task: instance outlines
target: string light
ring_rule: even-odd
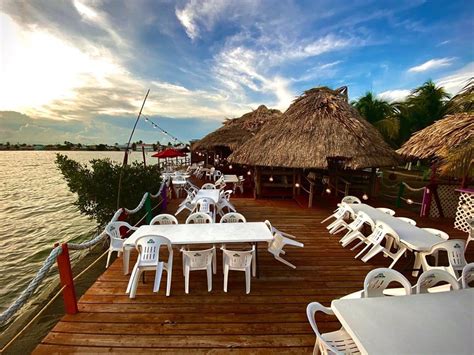
[[[273,182],[273,176],[270,176],[269,179],[270,182]]]
[[[413,200],[409,199],[406,200],[407,204],[411,204],[410,205],[414,203]]]
[[[229,165],[229,169],[232,169],[232,165]]]
[[[247,175],[251,175],[251,171],[249,170],[247,173]]]
[[[295,183],[295,187],[299,188],[300,186],[300,184],[299,183]]]
[[[152,126],[153,128],[158,129],[164,134],[171,138],[174,142],[178,142],[182,144],[184,144],[184,143],[174,136],[172,135],[168,132],[159,126],[155,123],[149,118],[145,116],[144,115],[145,121],[145,122],[149,122]]]
[[[368,195],[364,193],[362,196],[363,201],[364,200],[368,200]]]
[[[332,189],[328,188],[324,191],[328,194],[331,194],[331,190]]]

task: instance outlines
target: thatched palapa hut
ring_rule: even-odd
[[[335,90],[325,87],[319,87],[303,92],[282,115],[264,128],[249,141],[231,154],[229,160],[235,163],[266,167],[275,167],[299,169],[328,169],[335,159],[338,166],[344,169],[357,169],[387,166],[392,166],[398,164],[398,156],[385,142],[380,134],[371,124],[361,117],[355,109],[348,103],[346,86]]]
[[[203,138],[192,145],[192,151],[210,151],[219,153],[225,157],[233,151],[253,137],[261,128],[265,123],[278,117],[281,115],[281,111],[274,109],[268,109],[265,105],[261,105],[255,110],[245,114],[239,118],[229,119],[224,122],[222,127],[207,135]]]
[[[409,159],[432,159],[437,160],[440,164],[439,168],[442,174],[459,177],[464,179],[463,184],[465,183],[465,179],[473,174],[474,144],[474,113],[459,113],[450,115],[415,133],[397,152]]]

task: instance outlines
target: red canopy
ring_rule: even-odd
[[[167,158],[184,157],[187,155],[177,150],[172,148],[168,148],[158,153],[153,154],[152,157],[163,158]]]

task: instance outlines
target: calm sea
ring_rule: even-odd
[[[7,308],[22,291],[41,266],[55,242],[73,241],[78,242],[90,239],[97,234],[96,223],[80,213],[73,204],[75,197],[68,189],[67,185],[54,163],[56,152],[46,151],[0,151],[0,312]],[[60,152],[76,160],[84,163],[96,158],[107,157],[119,162],[123,160],[123,152]],[[142,152],[133,152],[130,159],[142,161]],[[150,157],[151,153],[147,153],[147,163],[156,163],[157,159]],[[46,283],[58,275],[56,270],[52,270]],[[72,252],[72,257],[75,261],[82,255],[78,252]],[[132,209],[136,206],[124,206]]]

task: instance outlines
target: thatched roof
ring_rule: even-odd
[[[446,116],[442,119],[435,122],[431,125],[413,134],[412,136],[397,152],[408,158],[415,158],[422,159],[440,157],[445,152],[453,149],[462,145],[470,144],[474,145],[474,113],[460,113]]]
[[[255,110],[245,114],[239,118],[229,119],[224,122],[222,127],[207,135],[203,138],[192,145],[192,150],[211,150],[219,146],[228,148],[232,151],[246,142],[255,135],[266,122],[280,116],[281,112],[275,109],[268,109],[265,105],[261,105]]]
[[[361,117],[355,109],[348,103],[346,87],[335,90],[324,87],[319,87],[307,91],[295,100],[283,115],[270,124],[264,126],[260,132],[247,143],[235,151],[229,158],[232,162],[251,165],[297,168],[319,168],[324,169],[328,167],[328,158],[346,158],[345,167],[355,169],[370,167],[391,166],[398,164],[398,156],[385,142],[380,134],[371,124]]]

